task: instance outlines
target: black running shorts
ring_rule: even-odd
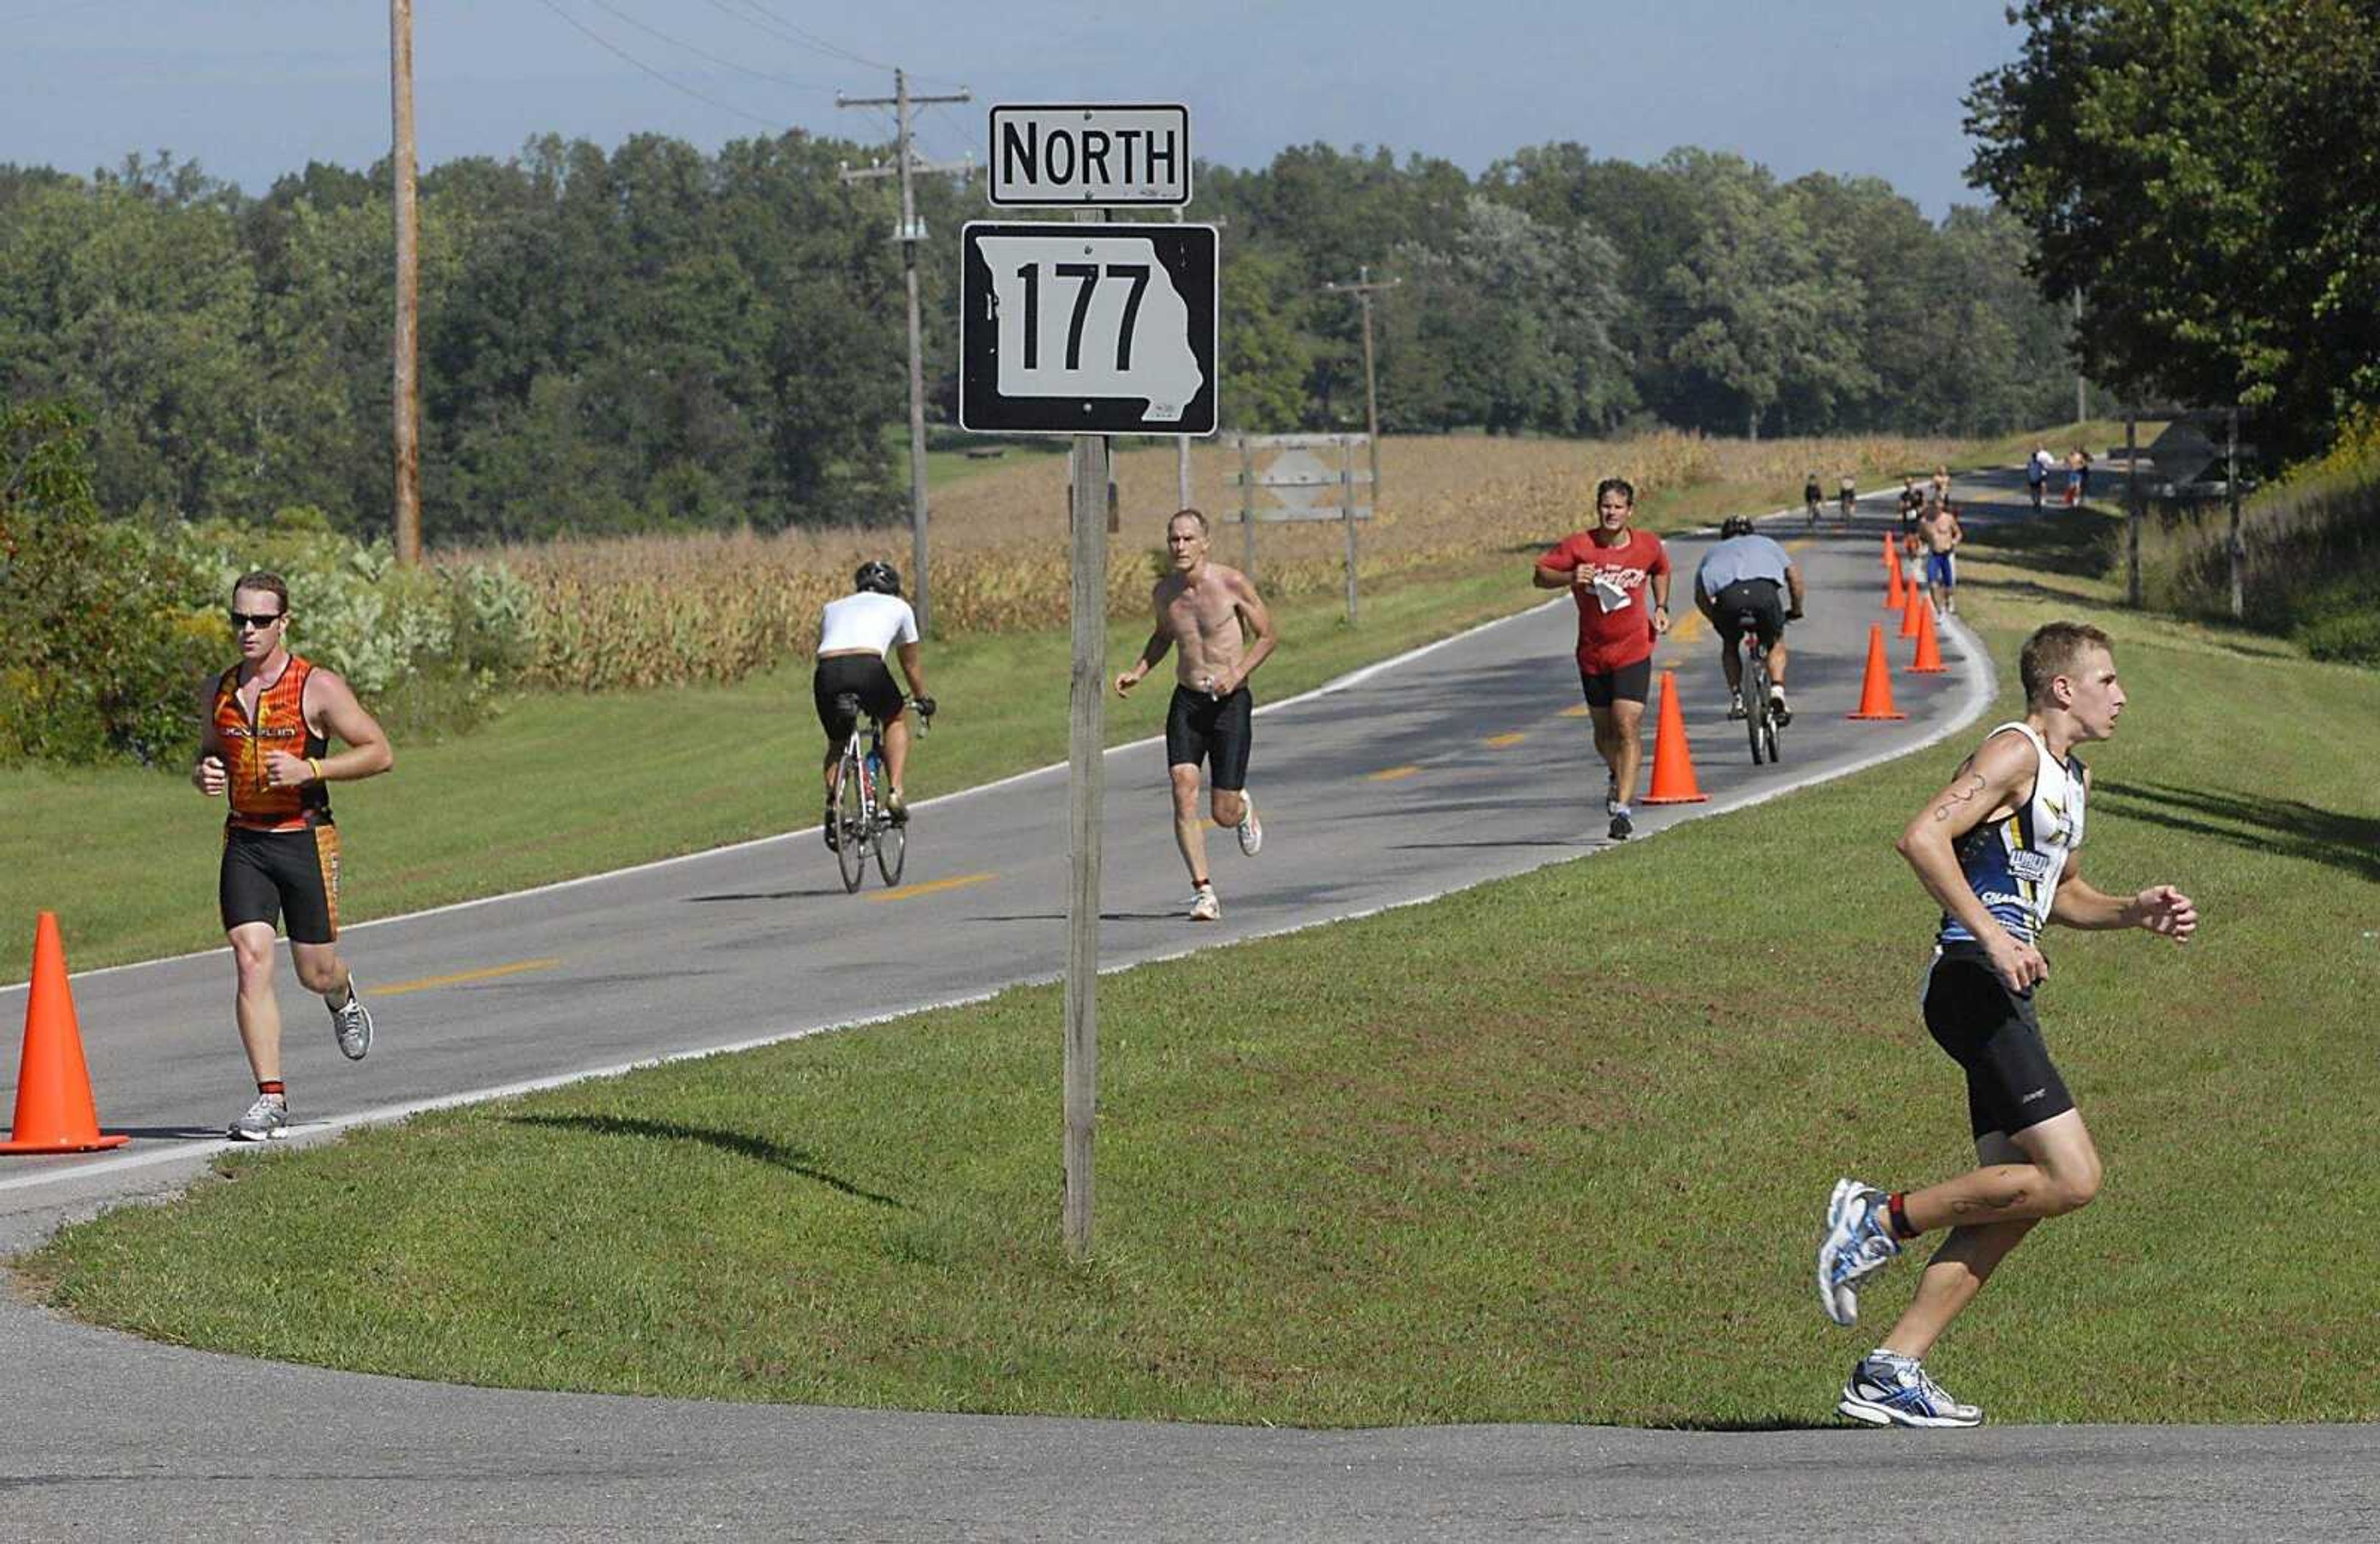
[[[324,823],[294,831],[259,831],[227,826],[219,877],[219,910],[225,931],[248,923],[280,924],[292,942],[317,944],[332,943],[336,939],[341,857],[335,826]]]
[[[1210,787],[1220,792],[1244,790],[1251,746],[1253,698],[1245,683],[1222,699],[1177,685],[1170,704],[1166,726],[1168,766],[1208,764]]]
[[[1742,630],[1737,626],[1739,614],[1748,611],[1755,614],[1755,632],[1763,650],[1773,647],[1782,635],[1785,622],[1779,585],[1770,578],[1738,580],[1725,587],[1713,600],[1718,630],[1729,650],[1733,650]]]
[[[820,722],[832,746],[840,748],[855,725],[836,712],[835,700],[842,694],[856,696],[863,711],[886,723],[904,711],[905,698],[881,657],[858,654],[831,656],[818,661],[814,672],[814,702]]]
[[[1592,708],[1610,708],[1616,700],[1626,699],[1641,705],[1648,699],[1651,683],[1652,656],[1648,654],[1644,659],[1609,673],[1592,674],[1582,668],[1581,678],[1585,701]]]
[[[1978,948],[1947,949],[1930,969],[1923,1000],[1925,1025],[1938,1044],[1962,1066],[1967,1077],[1972,1130],[1979,1137],[1989,1132],[2011,1135],[2076,1108],[2067,1088],[2050,1059],[2035,1016],[2031,990],[2020,994],[2009,991]]]

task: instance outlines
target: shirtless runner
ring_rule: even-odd
[[[1262,828],[1245,785],[1250,744],[1253,700],[1245,681],[1271,652],[1277,641],[1267,609],[1251,580],[1236,570],[1208,561],[1208,522],[1196,509],[1183,509],[1171,517],[1166,535],[1172,569],[1152,588],[1153,631],[1135,665],[1114,678],[1118,694],[1127,694],[1178,644],[1176,687],[1168,711],[1166,736],[1176,840],[1194,886],[1189,918],[1201,922],[1220,919],[1220,906],[1206,863],[1204,829],[1197,807],[1201,760],[1208,763],[1212,817],[1218,825],[1235,827],[1242,852],[1254,857],[1262,845]]]

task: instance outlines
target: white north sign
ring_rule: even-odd
[[[1185,205],[1191,201],[1191,174],[1187,108],[1182,105],[1053,103],[997,105],[990,111],[989,202],[997,207],[1139,205]]]

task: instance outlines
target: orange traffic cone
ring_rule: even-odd
[[[1868,651],[1861,701],[1858,710],[1848,717],[1853,720],[1901,720],[1906,716],[1895,709],[1890,692],[1886,650],[1881,624],[1871,624]]]
[[[1893,536],[1888,532],[1883,538],[1883,560],[1887,568],[1897,568],[1899,565],[1898,545]]]
[[[1900,610],[1906,605],[1906,594],[1901,577],[1900,565],[1896,561],[1888,565],[1888,590],[1883,604],[1887,610]]]
[[[1699,788],[1691,760],[1681,709],[1678,701],[1673,671],[1665,669],[1661,675],[1661,699],[1649,791],[1641,802],[1651,805],[1704,802],[1707,797]]]
[[[0,1153],[66,1153],[114,1148],[129,1141],[128,1136],[100,1133],[70,992],[63,948],[55,914],[44,912],[39,916],[12,1137],[0,1145]]]
[[[1913,649],[1912,662],[1907,668],[1911,673],[1925,674],[1943,673],[1946,669],[1939,653],[1933,607],[1920,591],[1916,597],[1916,609],[1919,620],[1919,629]]]
[[[1900,638],[1912,638],[1917,636],[1920,625],[1917,618],[1917,612],[1929,606],[1923,587],[1912,580],[1905,586],[1904,602],[1900,624],[1897,636]]]

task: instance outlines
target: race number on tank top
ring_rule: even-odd
[[[2084,823],[2083,764],[2070,757],[2061,762],[2050,754],[2040,734],[2021,721],[1996,727],[1988,738],[2011,730],[2023,735],[2035,749],[2037,770],[2031,796],[2004,817],[1980,824],[1957,845],[1957,855],[1966,881],[1979,900],[2010,935],[2030,944],[2048,923],[2057,886],[2069,857],[2082,843]],[[1943,944],[1978,942],[1964,925],[1945,913],[1937,941]]]

